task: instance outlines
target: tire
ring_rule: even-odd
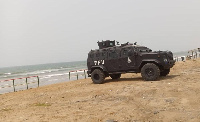
[[[119,79],[121,76],[121,74],[112,74],[109,76],[113,79]]]
[[[167,76],[169,74],[170,70],[171,69],[165,69],[164,71],[160,72],[160,76]]]
[[[91,77],[94,84],[100,84],[104,83],[105,77],[105,75],[103,71],[99,69],[95,69],[91,74]]]
[[[146,64],[142,67],[141,72],[142,78],[146,81],[154,81],[158,79],[160,75],[160,70],[158,66],[152,63],[148,63]]]

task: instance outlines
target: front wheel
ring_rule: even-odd
[[[102,84],[104,82],[105,76],[104,72],[103,71],[99,69],[95,69],[91,74],[91,77],[94,84]]]
[[[152,63],[148,63],[146,64],[142,67],[141,72],[142,78],[146,81],[154,81],[158,79],[160,75],[160,70],[158,66]]]

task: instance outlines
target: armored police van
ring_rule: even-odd
[[[98,42],[99,49],[93,50],[91,50],[88,54],[87,65],[88,69],[87,74],[89,75],[87,76],[92,78],[93,83],[98,84],[104,83],[105,77],[109,77],[109,75],[112,79],[116,79],[120,78],[122,73],[141,73],[142,77],[145,81],[153,81],[157,80],[160,76],[165,76],[169,74],[170,70],[170,68],[172,68],[175,63],[172,52],[168,51],[153,51],[150,49],[146,47],[137,45],[136,43],[132,44],[127,42],[127,43],[119,45],[119,43],[115,41],[105,40],[107,41]]]

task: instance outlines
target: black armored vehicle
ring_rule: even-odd
[[[168,51],[153,51],[150,49],[146,47],[137,45],[136,43],[132,44],[127,42],[127,43],[119,45],[118,42],[114,41],[106,40],[107,41],[98,42],[99,49],[93,50],[91,50],[88,54],[87,64],[88,70],[87,72],[88,76],[92,78],[93,83],[98,84],[104,83],[104,81],[105,77],[109,77],[109,75],[112,79],[116,79],[120,78],[122,73],[141,73],[142,77],[145,81],[153,81],[157,80],[160,76],[165,76],[169,74],[170,70],[170,68],[172,68],[175,63],[172,52]]]

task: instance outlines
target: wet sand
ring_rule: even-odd
[[[90,78],[86,79],[51,85],[33,89],[0,95],[0,120],[7,122],[12,121],[19,122],[26,121],[30,122],[34,121],[43,122],[77,121],[82,122],[96,122],[100,121],[105,122],[112,122],[116,121],[121,122],[138,122],[149,121],[153,122],[156,121],[160,122],[164,121],[168,122],[177,121],[184,121],[186,122],[191,121],[196,122],[200,121],[200,59],[194,61],[178,62],[171,70],[170,74],[166,77],[161,77],[158,81],[150,82],[143,81],[140,74],[124,74],[121,79],[117,80],[106,79],[106,83],[102,84],[93,84]]]

